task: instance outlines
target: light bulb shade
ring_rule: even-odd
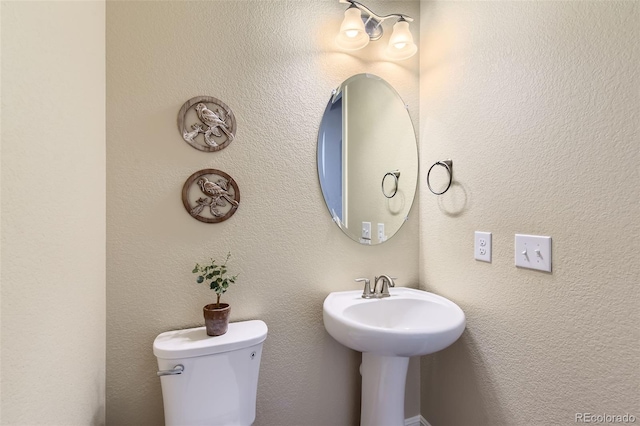
[[[370,39],[368,34],[366,32],[364,24],[361,17],[361,11],[355,7],[351,7],[345,11],[345,17],[340,28],[340,32],[336,38],[336,42],[341,49],[350,50],[357,50],[363,48],[368,44]]]
[[[413,41],[412,35],[409,29],[409,22],[400,19],[394,26],[387,50],[387,54],[393,59],[400,60],[406,59],[414,55],[417,51],[417,47]]]

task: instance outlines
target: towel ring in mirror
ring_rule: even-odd
[[[382,186],[382,192],[385,197],[389,199],[394,197],[396,195],[398,188],[399,184],[399,180],[400,174],[399,170],[394,170],[394,171],[386,173],[383,178],[382,181],[381,188]],[[385,192],[384,185],[385,180],[388,176],[393,176],[395,180],[395,186],[393,190],[393,193],[389,195]]]

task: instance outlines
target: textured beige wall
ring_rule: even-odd
[[[232,321],[262,318],[271,329],[264,348],[258,394],[257,425],[346,425],[358,423],[359,411],[359,355],[338,344],[323,330],[321,303],[328,292],[360,288],[352,279],[382,273],[400,276],[399,285],[418,286],[418,236],[417,209],[397,235],[384,245],[364,247],[347,238],[332,222],[321,195],[316,172],[316,140],[319,123],[332,89],[354,73],[371,72],[388,80],[408,103],[416,124],[418,116],[418,57],[396,65],[383,60],[384,41],[350,56],[332,46],[345,8],[337,2],[261,1],[175,2],[108,2],[107,7],[107,155],[108,159],[107,374],[107,424],[159,425],[162,421],[162,397],[151,342],[160,331],[202,325],[201,307],[213,299],[211,291],[193,282],[192,263],[233,251],[232,268],[241,274],[237,284],[223,298],[232,305]],[[213,95],[230,105],[238,121],[237,139],[219,153],[201,153],[183,142],[176,128],[176,114],[184,101],[196,95]],[[210,225],[191,219],[180,202],[181,185],[193,171],[211,167],[225,171],[237,180],[243,198],[238,212],[225,223]],[[418,2],[388,3],[371,1],[371,7],[383,14],[401,10],[418,17]],[[418,414],[418,363],[413,363],[407,416]]]
[[[422,359],[422,414],[434,425],[494,425],[574,424],[576,412],[640,415],[639,274],[639,193],[640,23],[638,2],[427,2],[421,2],[421,150],[423,170],[438,159],[453,158],[456,185],[445,196],[435,197],[423,185],[421,195],[420,281],[425,288],[455,300],[467,314],[467,329],[461,340],[446,351]],[[513,241],[515,232],[553,236],[553,274],[514,268]],[[473,231],[493,231],[493,262],[489,264],[473,260]]]
[[[104,423],[105,350],[105,2],[6,2],[1,3],[2,91],[2,216],[1,351],[2,425],[95,425]]]

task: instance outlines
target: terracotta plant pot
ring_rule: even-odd
[[[220,303],[220,307],[216,309],[216,304],[210,304],[203,307],[207,335],[212,336],[219,336],[224,334],[227,332],[229,320],[230,310],[229,304],[224,303]]]

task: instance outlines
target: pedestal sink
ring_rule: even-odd
[[[362,299],[362,291],[332,292],[326,298],[323,305],[324,325],[329,334],[343,345],[362,353],[361,374],[362,378],[361,426],[404,426],[404,393],[409,357],[430,354],[446,348],[459,338],[465,327],[465,314],[456,304],[443,297],[420,290],[396,287],[390,290],[391,297],[379,299]]]

